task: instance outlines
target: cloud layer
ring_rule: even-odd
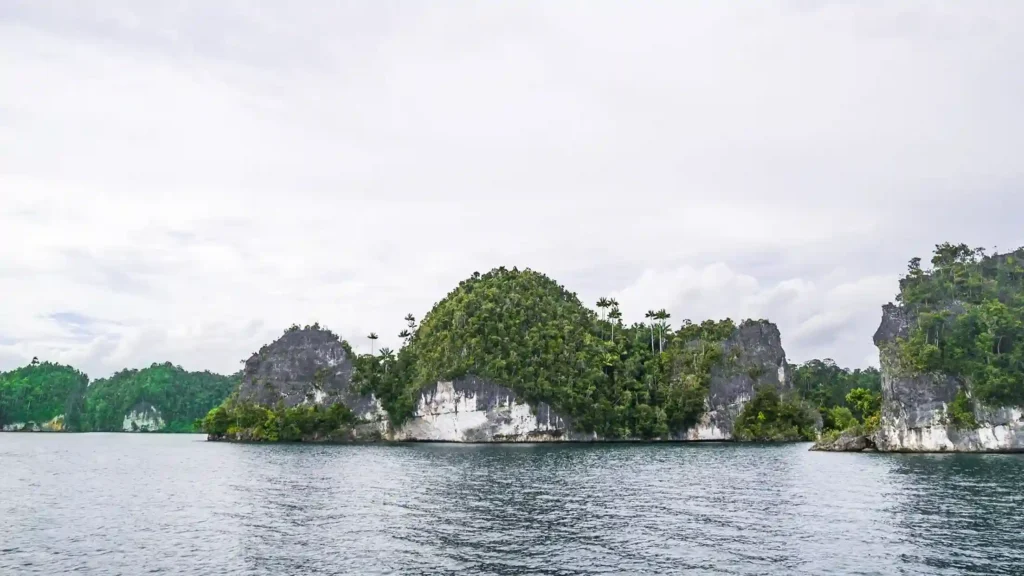
[[[870,336],[907,260],[946,240],[1010,248],[1024,243],[1018,216],[1024,209],[1024,113],[1024,41],[1016,31],[1024,6],[1010,0],[985,4],[766,2],[738,9],[726,3],[327,3],[288,8],[279,3],[8,2],[0,12],[0,143],[0,370],[39,358],[73,363],[95,376],[168,359],[192,369],[235,371],[243,358],[292,323],[322,322],[362,347],[371,329],[393,346],[405,312],[421,315],[462,278],[501,264],[544,270],[589,301],[614,293],[631,321],[650,308],[668,308],[674,318],[767,317],[779,323],[791,360],[828,356],[857,367],[876,361]]]

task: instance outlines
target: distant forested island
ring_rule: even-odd
[[[195,422],[227,397],[237,384],[238,376],[224,376],[206,372],[190,372],[169,363],[156,364],[141,370],[123,370],[110,377],[90,382],[85,374],[69,366],[34,359],[29,365],[0,374],[0,427],[7,431],[74,431],[89,432],[132,431],[196,432]]]

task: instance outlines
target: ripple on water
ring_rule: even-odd
[[[92,434],[84,435],[0,434],[0,573],[173,574],[545,574],[567,576],[590,574],[1020,574],[1024,544],[1024,456],[831,454],[806,452],[807,445],[758,446],[723,444],[557,446],[404,445],[400,446],[268,446],[207,443],[195,436]]]

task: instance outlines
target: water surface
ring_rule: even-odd
[[[201,436],[142,434],[6,434],[0,434],[0,574],[436,574],[440,575],[727,574],[1022,574],[1024,570],[1024,455],[898,455],[809,453],[806,444],[762,446],[723,444],[559,446],[537,445],[490,446],[425,444],[392,446],[244,445],[204,442]]]

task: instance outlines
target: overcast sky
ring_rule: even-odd
[[[548,274],[590,303],[605,294],[618,297],[627,321],[641,320],[646,309],[665,307],[678,319],[765,317],[778,323],[791,362],[829,356],[850,367],[878,364],[871,336],[908,260],[947,240],[1003,249],[1024,245],[1024,2],[602,2],[181,2],[1,0],[0,16],[0,370],[38,358],[73,364],[95,377],[168,360],[190,369],[234,372],[242,360],[292,323],[320,321],[363,350],[372,329],[393,347],[407,311],[420,317],[465,276],[501,265],[533,268]]]

